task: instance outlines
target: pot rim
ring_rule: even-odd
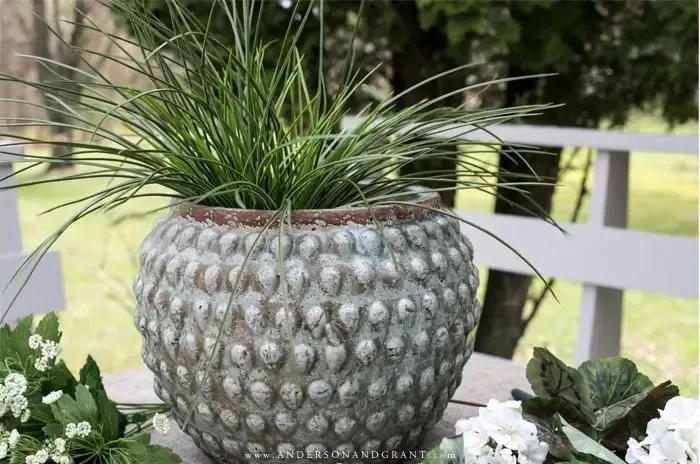
[[[407,193],[406,197],[399,197],[394,201],[409,201],[411,205],[401,204],[373,206],[369,208],[364,206],[329,209],[307,210],[292,210],[290,221],[293,226],[318,226],[372,225],[377,221],[384,223],[421,219],[438,213],[433,210],[439,208],[441,204],[439,194],[435,192],[415,189],[416,191]],[[222,226],[226,225],[236,227],[264,227],[271,217],[275,215],[278,211],[262,210],[250,210],[197,205],[193,205],[182,211],[175,210],[176,215],[195,222],[206,223],[211,223]],[[270,227],[275,228],[280,221],[276,220]]]

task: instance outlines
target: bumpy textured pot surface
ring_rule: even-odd
[[[221,463],[258,461],[245,453],[304,453],[315,462],[352,462],[370,456],[391,462],[403,450],[416,449],[427,431],[441,418],[449,399],[461,381],[462,368],[472,352],[480,308],[475,299],[478,277],[469,240],[459,233],[459,222],[418,206],[375,208],[373,217],[364,208],[322,211],[297,211],[292,216],[292,225],[259,234],[271,213],[195,207],[182,215],[161,219],[140,249],[141,267],[133,283],[137,302],[135,321],[144,338],[143,359],[155,375],[155,391],[170,406],[181,427],[191,407],[192,414],[186,430],[198,445]],[[437,195],[421,194],[417,200],[428,206],[438,206]],[[223,325],[223,331],[206,380],[206,364]],[[381,221],[383,233],[393,252],[393,259],[372,219]]]

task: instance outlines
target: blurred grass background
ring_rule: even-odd
[[[58,243],[62,261],[67,305],[60,318],[64,333],[63,354],[71,369],[77,370],[89,352],[96,359],[104,373],[140,366],[141,341],[132,321],[133,298],[131,294],[131,280],[137,268],[137,248],[150,230],[155,216],[140,214],[163,204],[155,199],[139,199],[108,215],[93,215],[72,226]],[[698,395],[698,301],[631,291],[624,296],[623,355],[638,363],[640,369],[656,382],[671,379],[680,386],[682,395],[694,396]],[[630,184],[629,228],[656,233],[696,237],[698,232],[698,156],[634,152],[631,157]],[[516,360],[525,364],[535,346],[545,346],[569,363],[573,362],[582,286],[575,282],[558,281],[554,288],[560,303],[549,297],[529,327],[517,350]],[[105,184],[103,179],[22,188],[18,193],[24,248],[30,250],[60,225],[75,208],[66,208],[44,215],[38,214],[51,206],[83,196]],[[565,174],[555,194],[554,218],[559,221],[569,221],[583,172],[576,170]],[[458,209],[484,211],[492,210],[494,198],[477,192],[459,192]],[[664,124],[652,115],[638,115],[625,130],[644,132],[665,132]],[[697,123],[675,128],[674,133],[698,134]],[[580,220],[585,221],[588,205],[586,200]],[[582,166],[584,157],[579,154],[574,165]],[[486,270],[482,270],[482,292],[486,282]],[[138,216],[115,223],[123,215]]]

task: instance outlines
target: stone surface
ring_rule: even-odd
[[[490,397],[502,400],[510,399],[510,390],[515,387],[530,392],[525,376],[524,368],[507,360],[478,353],[474,353],[464,369],[461,383],[451,400],[486,403]],[[109,396],[116,401],[125,402],[145,403],[159,401],[153,389],[153,375],[146,367],[119,372],[105,376],[104,382]],[[167,435],[153,434],[153,442],[171,448],[182,458],[183,464],[216,464],[213,460],[196,447],[190,437],[182,432],[173,420],[170,431]],[[420,450],[428,450],[440,442],[441,438],[452,434],[457,420],[476,415],[477,408],[451,402],[440,420],[433,429],[429,430],[423,443],[415,449]],[[295,460],[286,460],[287,464]],[[262,462],[271,462],[269,459]]]
[[[293,449],[322,454],[338,449],[393,451],[415,449],[442,416],[449,399],[460,384],[463,365],[471,356],[480,310],[475,298],[478,280],[470,243],[459,231],[458,221],[427,211],[420,217],[385,223],[380,233],[374,225],[328,225],[300,226],[264,232],[259,228],[221,225],[180,217],[161,220],[140,248],[141,267],[133,282],[137,305],[133,318],[144,339],[143,360],[155,375],[154,392],[172,407],[175,418],[181,425],[189,415],[187,430],[197,445],[221,462],[244,462],[246,452]]]

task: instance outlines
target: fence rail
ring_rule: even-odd
[[[536,218],[459,211],[460,216],[499,236],[525,256],[544,275],[581,282],[583,287],[576,351],[576,363],[593,358],[620,355],[623,291],[632,289],[690,298],[698,298],[698,239],[627,230],[629,186],[629,157],[631,151],[688,154],[698,156],[698,135],[643,134],[562,127],[502,124],[488,127],[490,134],[472,126],[456,126],[433,136],[494,143],[502,140],[508,143],[548,147],[585,147],[597,150],[594,168],[588,221],[584,224],[559,223],[569,235],[564,235],[554,227]],[[463,224],[463,230],[474,243],[476,263],[489,268],[532,275],[532,270],[517,256],[497,241],[475,228]],[[347,117],[343,123],[343,129],[352,130],[362,121],[357,117]]]

